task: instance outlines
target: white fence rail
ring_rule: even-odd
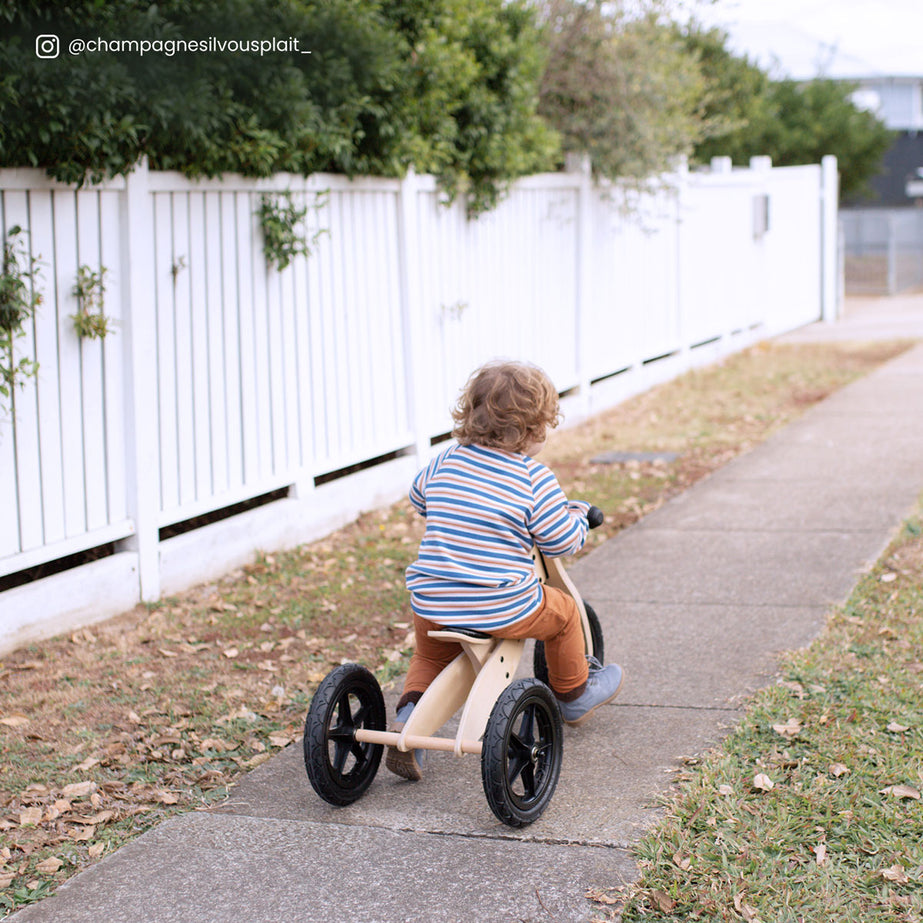
[[[626,210],[623,192],[597,188],[584,173],[536,176],[517,182],[498,209],[470,223],[460,206],[444,207],[431,177],[350,180],[333,176],[201,181],[139,169],[124,180],[79,190],[49,181],[37,170],[0,170],[1,229],[22,226],[30,255],[40,261],[41,306],[15,351],[38,361],[39,373],[16,390],[13,410],[0,418],[0,648],[104,616],[233,568],[254,552],[310,539],[402,490],[414,468],[451,427],[449,408],[470,371],[490,356],[524,357],[545,367],[567,398],[572,418],[600,408],[690,365],[834,312],[836,167],[832,157],[821,166],[772,169],[762,159],[740,171],[719,160],[707,174],[682,172]],[[280,272],[266,264],[258,212],[262,195],[282,192],[309,210],[304,225],[313,250]],[[115,328],[104,340],[81,340],[74,331],[75,285],[80,266],[105,271],[105,310]],[[275,502],[200,529],[187,528],[192,519],[270,494]],[[99,560],[64,570],[62,558],[102,548]],[[368,469],[334,481],[329,475],[353,467]]]

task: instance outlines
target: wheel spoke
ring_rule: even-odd
[[[356,748],[360,746],[355,742],[355,732],[357,723],[350,704],[350,694],[346,690],[335,703],[336,723],[329,729],[328,738],[334,745],[332,768],[342,776],[351,753],[356,754]],[[361,756],[361,746],[358,754]]]
[[[337,701],[336,707],[339,723],[336,727],[337,730],[349,728],[351,730],[355,728],[356,723],[353,716],[350,705],[350,696],[347,690]]]
[[[342,775],[349,755],[351,750],[351,743],[346,741],[337,741],[335,744],[334,755],[332,763],[332,767],[338,774]]]
[[[521,778],[523,787],[523,798],[529,802],[536,796],[536,783],[535,766],[530,759],[523,767],[521,774]]]
[[[536,791],[536,780],[535,765],[533,761],[533,748],[535,744],[536,716],[535,706],[531,704],[524,708],[519,718],[519,730],[511,733],[508,748],[508,786],[512,789],[518,779],[521,783],[524,798],[528,800],[534,798]]]
[[[365,726],[365,723],[369,710],[368,704],[360,700],[357,704],[358,706],[352,717],[353,726],[357,728]]]

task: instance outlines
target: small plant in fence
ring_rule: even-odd
[[[263,235],[263,252],[269,265],[274,265],[280,271],[284,270],[297,255],[309,257],[325,229],[318,230],[309,239],[303,222],[309,211],[309,206],[298,207],[292,199],[291,193],[265,194],[261,197],[258,213]],[[317,193],[313,210],[318,211],[326,204],[325,194]]]
[[[100,267],[98,273],[85,264],[78,268],[76,283],[72,291],[78,302],[78,312],[71,316],[76,330],[80,338],[104,339],[111,330],[111,319],[104,314],[105,275],[108,271],[106,267]]]
[[[37,374],[38,363],[27,357],[16,358],[14,350],[15,340],[25,335],[25,324],[34,314],[42,299],[41,295],[35,288],[38,272],[38,259],[28,254],[19,236],[25,232],[17,225],[10,228],[6,235],[3,245],[2,273],[0,277],[0,397],[10,400],[17,383],[22,384],[22,379]]]

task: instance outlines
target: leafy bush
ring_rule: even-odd
[[[0,5],[10,36],[0,49],[0,166],[40,166],[61,181],[83,183],[127,173],[143,155],[154,169],[177,169],[191,176],[214,176],[227,171],[262,177],[280,171],[399,175],[408,165],[438,174],[450,196],[470,191],[473,212],[494,203],[505,179],[540,168],[554,140],[535,113],[536,83],[541,70],[540,51],[531,30],[532,14],[525,5],[497,0],[440,0],[431,3],[363,2],[359,0],[270,0],[255,5],[247,0],[169,0],[155,5],[139,0],[55,2],[32,0]],[[220,42],[298,38],[300,48],[264,54],[177,50],[173,55],[127,51],[70,55],[67,50],[71,38],[151,41],[206,40],[213,36]],[[43,32],[59,35],[62,54],[51,60],[35,55],[35,37]]]

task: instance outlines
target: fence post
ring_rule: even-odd
[[[591,376],[588,359],[588,338],[593,334],[589,320],[589,303],[592,296],[590,243],[592,234],[591,213],[592,176],[590,159],[587,154],[568,154],[565,169],[577,180],[576,267],[575,316],[575,342],[576,346],[575,367],[578,385],[579,415],[589,415],[591,406]]]
[[[898,256],[896,221],[896,217],[893,211],[888,213],[887,218],[887,294],[892,295],[896,294],[898,290],[897,265],[897,254]]]
[[[686,303],[684,296],[684,211],[688,205],[689,183],[689,166],[687,157],[683,154],[677,161],[675,176],[675,212],[674,219],[675,245],[675,280],[673,296],[675,300],[674,311],[677,338],[681,353],[688,355],[690,346],[685,309]]]
[[[406,403],[414,440],[414,449],[418,466],[425,465],[430,453],[430,434],[427,430],[424,410],[423,389],[426,378],[422,323],[416,275],[413,264],[419,257],[418,235],[419,231],[416,209],[419,181],[411,167],[400,183],[398,198],[398,279],[401,307],[403,348],[405,371]]]
[[[834,321],[839,317],[838,280],[838,208],[839,182],[837,166],[837,159],[833,154],[822,157],[821,173],[821,320],[828,322]]]
[[[153,207],[148,182],[148,167],[145,159],[128,175],[120,206],[120,219],[123,235],[120,275],[121,279],[125,381],[126,485],[128,510],[134,524],[134,535],[125,545],[138,553],[139,594],[143,601],[155,601],[160,595],[159,528],[158,518],[160,489],[156,343],[157,330],[156,323],[153,223]]]

